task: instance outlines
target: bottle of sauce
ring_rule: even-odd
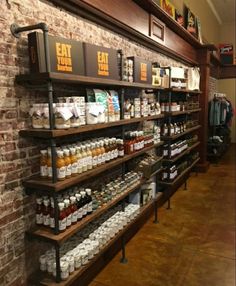
[[[94,142],[91,143],[92,158],[92,164],[93,168],[96,168],[97,166],[97,162],[98,160],[97,155],[96,146]]]
[[[72,147],[71,149],[70,147],[70,152],[71,168],[71,174],[72,176],[76,176],[78,173],[78,163],[76,153],[76,148]]]
[[[50,202],[48,198],[45,198],[43,201],[43,225],[48,226],[50,225]]]
[[[104,140],[101,140],[100,143],[100,147],[102,155],[102,164],[105,164],[106,160],[106,154],[104,146]]]
[[[50,228],[54,229],[55,227],[55,221],[54,216],[55,218],[54,202],[53,198],[50,198],[51,207],[50,208]]]
[[[118,155],[119,157],[123,157],[124,155],[124,143],[123,139],[117,139],[116,142],[117,142],[118,150]]]
[[[72,222],[71,220],[72,218],[71,209],[70,207],[70,203],[69,199],[64,199],[65,210],[66,216],[66,225],[67,227],[71,226]]]
[[[87,159],[88,155],[87,157],[86,149],[84,145],[82,145],[81,147],[82,153],[81,151],[83,165],[82,167],[82,171],[85,172],[88,170],[87,163],[88,160]]]
[[[83,216],[84,218],[87,214],[88,206],[87,205],[87,201],[85,197],[86,193],[85,191],[81,191],[80,194],[81,192],[81,201],[83,208]]]
[[[48,178],[52,178],[52,161],[51,154],[51,150],[49,147],[47,151],[48,152],[47,161],[47,170]]]
[[[40,150],[41,155],[40,160],[40,176],[43,178],[47,178],[48,176],[47,161],[48,157],[47,152],[47,150]]]
[[[41,197],[40,197],[36,199],[36,224],[38,225],[42,225],[43,223],[43,201]]]
[[[65,149],[63,150],[64,154],[64,159],[66,170],[66,178],[70,178],[71,176],[71,164],[70,153],[68,149]]]
[[[62,232],[66,230],[67,224],[66,218],[66,214],[64,206],[64,204],[65,203],[62,202],[58,203],[59,211],[59,231]]]
[[[167,136],[168,134],[168,127],[166,123],[163,125],[163,129],[162,134],[163,136]]]
[[[106,139],[104,140],[105,146],[105,150],[106,162],[109,162],[110,160],[109,145],[108,139]]]
[[[97,155],[97,164],[99,167],[102,163],[102,149],[100,147],[100,142],[98,142],[100,141],[96,142],[96,145],[97,149],[96,147]]]
[[[93,166],[92,161],[92,157],[91,144],[86,144],[86,148],[87,156],[88,160],[87,158],[88,165],[86,166],[88,166],[88,170],[91,170]]]
[[[75,197],[76,196],[77,212],[77,221],[80,221],[83,217],[83,207],[81,198],[81,194],[77,193],[76,193]]]
[[[116,159],[118,156],[118,147],[117,142],[115,137],[113,137],[114,151],[114,158]]]
[[[71,209],[72,215],[71,220],[72,224],[73,224],[77,223],[78,215],[76,200],[76,197],[75,196],[71,196],[70,199]]]
[[[80,146],[76,146],[77,163],[77,165],[78,174],[81,174],[83,171],[83,162],[81,152],[81,148]]]
[[[91,189],[87,188],[86,190],[85,188],[87,199],[87,214],[91,214],[93,211],[92,197],[91,194],[92,193]]]
[[[56,164],[57,172],[57,176],[58,180],[64,180],[66,176],[66,170],[65,161],[63,155],[63,151],[57,150],[57,157]]]

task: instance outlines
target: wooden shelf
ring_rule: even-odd
[[[49,286],[67,286],[71,285],[86,271],[106,252],[109,248],[113,246],[116,241],[120,238],[137,222],[144,216],[146,212],[152,208],[154,203],[158,201],[159,201],[163,194],[159,193],[158,193],[156,198],[140,208],[140,211],[137,217],[133,220],[127,225],[112,239],[107,243],[93,259],[89,261],[89,263],[77,270],[72,273],[67,280],[57,283],[53,280],[53,277],[41,272],[34,273],[32,276],[31,280],[38,285]]]
[[[163,186],[173,186],[186,174],[193,168],[200,159],[201,158],[197,158],[193,163],[180,174],[177,177],[173,182],[170,182],[158,181],[159,184]]]
[[[166,141],[169,140],[174,140],[183,136],[194,131],[199,129],[201,126],[202,125],[197,125],[197,126],[187,129],[186,131],[179,134],[174,135],[170,136],[164,136],[163,135],[162,140]]]
[[[23,182],[23,186],[26,188],[44,191],[53,191],[55,192],[63,190],[72,186],[75,185],[100,174],[103,172],[115,167],[131,159],[141,155],[150,150],[154,148],[156,148],[164,144],[161,140],[159,143],[149,147],[147,147],[139,151],[129,155],[125,155],[124,157],[120,158],[117,159],[91,170],[70,178],[63,181],[59,181],[56,183],[52,183],[51,180],[47,179],[43,179],[38,176],[34,176],[30,178]]]
[[[173,163],[180,159],[181,158],[185,155],[189,153],[192,150],[197,147],[200,143],[201,142],[196,142],[196,143],[189,147],[184,151],[175,157],[171,159],[163,159],[163,163]]]
[[[148,89],[163,90],[163,88],[151,85],[152,84],[146,84],[131,82],[122,81],[109,79],[91,77],[76,75],[68,74],[64,74],[52,72],[48,73],[26,74],[16,75],[16,83],[23,85],[27,84],[32,85],[40,85],[45,84],[49,81],[59,83],[57,82],[64,83],[75,84],[83,86],[91,86],[116,87],[133,88]]]
[[[29,137],[42,138],[46,139],[62,137],[66,136],[79,134],[81,133],[90,132],[95,130],[99,130],[109,128],[137,123],[145,121],[155,120],[157,119],[164,118],[164,114],[159,114],[161,115],[157,115],[151,116],[138,118],[126,119],[121,119],[120,121],[97,124],[87,125],[81,126],[77,128],[72,128],[65,130],[66,129],[60,130],[56,129],[52,130],[42,129],[34,129],[20,130],[19,134],[24,137]]]
[[[183,93],[198,94],[200,94],[203,92],[199,90],[192,90],[177,88],[167,88],[165,89],[164,90],[164,91],[168,91],[172,92]]]
[[[201,108],[197,108],[199,109],[188,110],[182,111],[178,111],[166,112],[164,113],[166,117],[167,116],[176,116],[180,115],[187,114],[195,113],[201,111]]]

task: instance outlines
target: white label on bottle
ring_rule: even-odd
[[[92,200],[88,205],[88,212],[91,213],[92,211]]]
[[[168,175],[165,171],[163,174],[163,179],[165,179],[169,176]]]
[[[79,159],[77,162],[77,167],[78,173],[82,173],[82,169],[83,167],[82,163],[82,159]]]
[[[83,158],[83,168],[87,168],[88,162],[88,157],[87,156]]]
[[[123,157],[124,155],[124,150],[119,150],[118,153],[119,157]]]
[[[98,157],[97,162],[99,166],[102,162],[102,154],[98,155]]]
[[[71,214],[67,216],[66,221],[66,225],[68,226],[72,225],[71,224],[72,215]]]
[[[168,156],[168,151],[169,150],[165,149],[163,151],[163,156]]]
[[[43,214],[42,213],[40,214],[36,214],[36,224],[43,224]]]
[[[76,162],[74,162],[71,167],[71,170],[72,174],[77,174],[78,172],[78,163]]]
[[[83,207],[83,216],[86,216],[87,215],[88,205],[86,203]]]
[[[64,166],[60,168],[57,168],[57,175],[58,179],[62,179],[65,178],[66,174],[66,167]]]
[[[92,164],[92,156],[88,156],[88,166],[90,166],[91,168]]]
[[[102,156],[102,163],[105,163],[106,161],[106,153],[103,153]]]
[[[174,173],[170,173],[170,179],[173,179],[175,176],[175,171]]]
[[[41,166],[40,169],[40,175],[43,177],[47,177],[48,175],[48,169],[47,165],[43,165],[45,166]]]
[[[92,159],[92,163],[93,167],[96,167],[98,163],[98,157],[96,156],[95,155]]]
[[[110,152],[107,152],[106,155],[106,160],[107,162],[110,161]]]
[[[55,219],[51,217],[50,218],[50,226],[51,228],[55,228]]]
[[[45,226],[49,226],[50,224],[50,215],[49,214],[47,215],[43,215],[43,223]]]
[[[116,149],[114,150],[115,158],[119,157],[118,156],[118,149]]]
[[[66,166],[66,176],[71,176],[71,164],[70,164]]]
[[[115,157],[114,150],[112,150],[111,153],[111,159],[112,161]]]
[[[134,145],[132,144],[131,143],[130,148],[131,152],[135,151],[134,150]]]
[[[81,207],[78,211],[78,219],[81,219],[83,216],[83,207]]]
[[[78,214],[78,212],[76,211],[72,213],[72,219],[71,217],[72,223],[73,223],[77,222]]]
[[[63,220],[59,220],[59,229],[60,231],[65,230],[67,225],[67,221],[65,217]]]
[[[51,178],[52,178],[52,167],[48,167],[48,177]]]

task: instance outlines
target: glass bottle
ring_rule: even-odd
[[[86,144],[86,148],[87,158],[88,165],[87,166],[88,170],[91,170],[93,166],[92,159],[92,157],[91,144]]]
[[[99,167],[102,163],[102,151],[100,147],[100,142],[98,141],[96,142],[97,150],[96,148],[97,152],[97,164]]]
[[[105,139],[104,142],[105,145],[104,146],[105,150],[106,162],[109,162],[110,160],[109,145],[109,143],[107,139]]]
[[[69,199],[64,199],[65,210],[66,216],[66,225],[67,227],[71,226],[72,222],[71,220],[72,218],[71,209],[70,207],[70,203]]]
[[[63,150],[64,154],[64,159],[66,170],[66,178],[70,178],[71,176],[71,164],[70,153],[68,149],[65,149]]]
[[[36,199],[36,224],[38,225],[42,225],[43,223],[43,201],[41,197],[40,197]]]
[[[71,174],[72,176],[76,176],[78,173],[78,165],[76,153],[76,148],[72,148],[74,147],[70,148],[70,152],[71,168]]]
[[[50,202],[48,198],[45,198],[43,201],[43,225],[48,226],[50,225]]]
[[[57,176],[58,180],[64,180],[66,176],[66,170],[65,161],[63,155],[63,151],[58,150],[56,153],[57,153],[56,165],[57,171]]]
[[[76,196],[77,210],[77,219],[78,221],[82,219],[83,217],[83,207],[81,198],[81,194],[77,193],[74,195]]]
[[[91,214],[93,210],[93,206],[91,193],[92,193],[91,189],[87,188],[86,190],[85,188],[87,199],[87,214]]]
[[[87,205],[87,201],[85,197],[86,193],[85,191],[82,191],[80,192],[81,196],[81,201],[83,208],[83,216],[84,218],[87,214],[88,206]]]
[[[51,207],[50,208],[50,228],[54,229],[55,227],[55,222],[54,215],[55,217],[54,210],[54,202],[53,198],[50,198]]]
[[[66,230],[67,223],[66,222],[66,214],[64,206],[64,204],[65,203],[62,202],[58,203],[59,211],[59,231],[62,232]]]
[[[48,159],[47,150],[40,150],[41,155],[40,160],[40,175],[42,178],[46,178],[48,177],[48,173],[47,160]]]
[[[106,154],[104,146],[104,140],[101,140],[100,143],[100,147],[102,155],[102,159],[101,160],[102,162],[100,163],[104,164],[106,161]]]
[[[78,174],[81,174],[83,171],[83,159],[81,153],[81,148],[80,146],[76,146],[77,163],[77,165]]]
[[[51,150],[49,147],[47,151],[48,152],[47,161],[47,170],[48,178],[52,178],[52,161],[51,154]]]
[[[93,143],[95,142],[91,143],[92,153],[92,164],[93,168],[96,168],[98,163],[98,159],[96,147],[95,143]]]
[[[84,145],[82,145],[81,147],[82,153],[81,151],[82,159],[82,164],[83,162],[82,171],[85,172],[86,172],[88,168],[87,167],[87,160],[88,162],[87,157],[86,149]]]
[[[78,217],[77,206],[76,202],[76,198],[75,196],[71,196],[70,199],[71,209],[72,215],[72,219],[71,217],[72,224],[75,224],[77,221]]]
[[[123,157],[124,155],[124,141],[121,139],[117,139],[116,142],[117,142],[118,150],[118,155],[119,157]]]

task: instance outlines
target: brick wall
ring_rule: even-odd
[[[218,80],[216,78],[210,77],[209,80],[209,98],[208,96],[209,102],[212,98],[213,100],[214,94],[214,93],[218,92]]]
[[[25,232],[34,222],[34,197],[26,195],[21,183],[24,178],[38,171],[38,146],[36,141],[20,138],[18,134],[20,129],[27,128],[29,124],[28,111],[31,103],[42,100],[41,94],[15,85],[14,80],[16,74],[28,72],[28,59],[26,33],[19,39],[14,38],[10,32],[10,25],[15,22],[20,25],[29,25],[44,22],[48,24],[50,34],[83,41],[108,47],[123,49],[125,56],[135,55],[153,61],[158,61],[165,65],[179,66],[180,64],[160,54],[155,53],[137,44],[92,23],[57,8],[45,1],[33,0],[0,0],[1,7],[0,22],[0,285],[14,285],[18,286],[25,285],[27,277],[37,266],[39,242],[29,242],[25,237]]]

